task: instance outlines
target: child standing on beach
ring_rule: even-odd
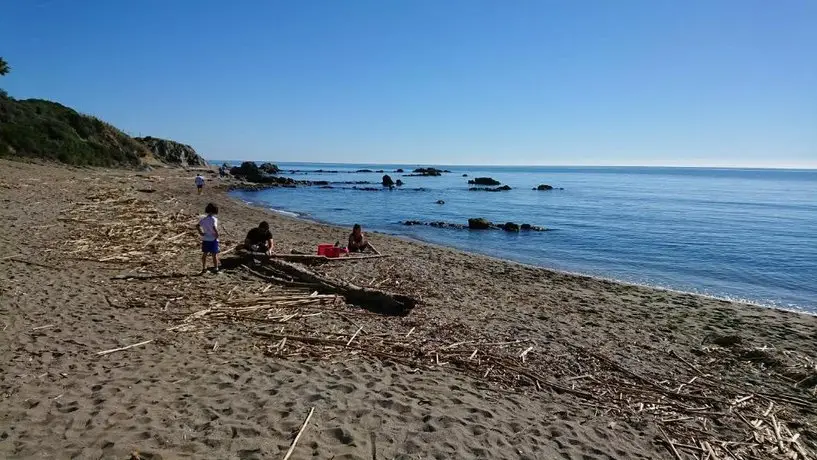
[[[201,237],[202,241],[201,245],[202,251],[202,273],[205,273],[207,269],[207,256],[211,254],[214,268],[214,272],[218,273],[219,267],[218,252],[219,254],[219,239],[218,220],[216,216],[218,213],[218,208],[214,203],[209,203],[205,209],[206,216],[201,219],[197,225],[197,229]]]
[[[195,182],[197,189],[197,193],[200,195],[202,193],[203,187],[205,183],[205,180],[201,174],[197,174],[196,179],[195,177]]]

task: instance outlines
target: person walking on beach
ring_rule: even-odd
[[[211,254],[215,273],[218,273],[219,267],[219,235],[217,213],[218,215],[218,207],[212,203],[208,203],[205,209],[206,216],[201,219],[197,224],[197,228],[202,240],[201,246],[202,250],[202,273],[207,272],[207,257]]]
[[[201,174],[197,174],[196,178],[195,179],[195,183],[197,188],[197,192],[200,196],[202,193],[203,189],[205,181],[205,180]]]

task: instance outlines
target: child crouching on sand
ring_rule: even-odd
[[[201,246],[202,250],[202,273],[205,273],[207,269],[207,256],[211,254],[214,268],[214,272],[218,273],[219,265],[218,255],[219,251],[219,239],[218,220],[216,216],[218,213],[218,208],[214,203],[209,203],[205,209],[206,216],[201,219],[197,224],[197,228],[202,240]]]

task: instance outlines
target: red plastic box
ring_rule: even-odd
[[[321,255],[328,256],[327,252],[332,250],[335,246],[332,244],[319,244],[317,247],[317,255]]]

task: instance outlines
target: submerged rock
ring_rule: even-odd
[[[546,191],[553,190],[553,187],[550,185],[545,184],[541,184],[534,188],[534,190],[542,191]]]
[[[521,227],[517,224],[512,222],[508,222],[501,226],[503,230],[507,231],[508,232],[519,232]]]
[[[508,191],[513,189],[510,186],[506,185],[503,186],[494,188],[474,187],[469,188],[469,191],[484,191],[493,192]]]
[[[441,205],[445,204],[445,201],[443,200],[438,200],[437,199],[436,204]]]
[[[396,169],[394,172],[397,173],[402,173],[405,171],[401,168]]]
[[[403,181],[399,179],[395,182],[395,185],[399,187],[404,185]]]
[[[465,229],[486,230],[484,229],[501,230],[512,232],[519,232],[520,230],[529,231],[544,231],[548,230],[547,228],[535,226],[528,224],[517,224],[512,222],[508,222],[504,224],[494,224],[483,218],[473,218],[468,220],[468,225],[438,221],[432,222],[425,222],[414,220],[401,221],[400,224],[407,226],[417,226],[422,225],[437,228],[465,230]]]
[[[482,218],[472,218],[468,219],[468,229],[480,229],[478,230],[488,229],[492,226],[491,222],[486,219]]]
[[[443,172],[447,172],[448,171],[439,170],[435,168],[429,167],[431,168],[418,168],[414,170],[412,175],[427,176],[441,176]]]
[[[375,171],[368,169],[367,169],[360,169],[355,172],[357,173],[371,173]]]
[[[468,177],[468,174],[462,174],[462,177]]]

